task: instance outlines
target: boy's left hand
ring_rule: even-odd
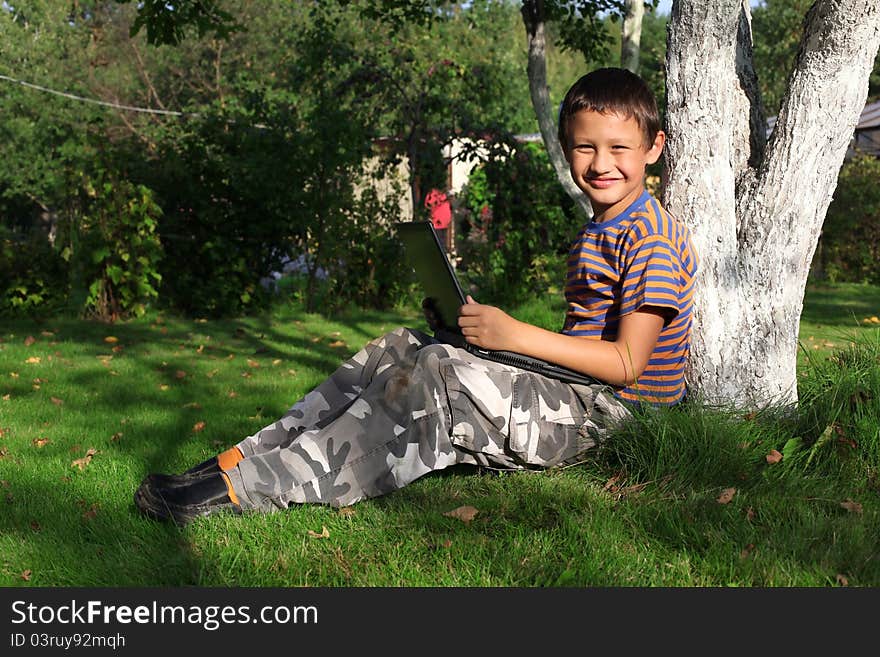
[[[519,322],[497,307],[478,303],[468,294],[466,304],[462,305],[459,311],[458,324],[467,342],[486,349],[515,351],[517,328]]]

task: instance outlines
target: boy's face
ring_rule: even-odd
[[[568,128],[569,142],[565,152],[572,177],[578,187],[589,197],[594,213],[594,221],[606,221],[615,217],[637,199],[643,190],[645,168],[658,160],[665,142],[665,134],[659,131],[652,144],[645,144],[645,137],[634,117],[625,118],[613,113],[605,114],[593,111],[582,111],[570,118]]]

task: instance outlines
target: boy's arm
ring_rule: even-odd
[[[586,339],[554,332],[514,319],[496,307],[476,303],[469,295],[467,304],[461,306],[458,323],[467,342],[487,349],[512,351],[552,362],[583,373],[615,386],[632,385],[646,367],[664,324],[662,311],[649,306],[623,316],[620,321],[617,339],[613,341]]]

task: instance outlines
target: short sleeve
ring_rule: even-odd
[[[668,325],[681,311],[681,266],[677,252],[670,241],[662,235],[649,235],[634,243],[626,252],[621,283],[622,289],[620,311],[620,317],[637,311],[646,305],[665,310],[665,324]]]

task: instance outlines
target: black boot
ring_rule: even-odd
[[[149,476],[153,478],[154,483],[166,486],[180,486],[187,485],[202,477],[219,474],[221,470],[219,466],[218,457],[214,456],[194,466],[180,474],[153,474]]]
[[[241,514],[241,508],[230,499],[226,482],[224,477],[217,473],[191,479],[188,484],[166,485],[154,475],[148,475],[135,493],[134,500],[137,507],[146,515],[158,520],[171,520],[180,525],[184,525],[201,516],[207,516],[220,511],[227,510]]]

